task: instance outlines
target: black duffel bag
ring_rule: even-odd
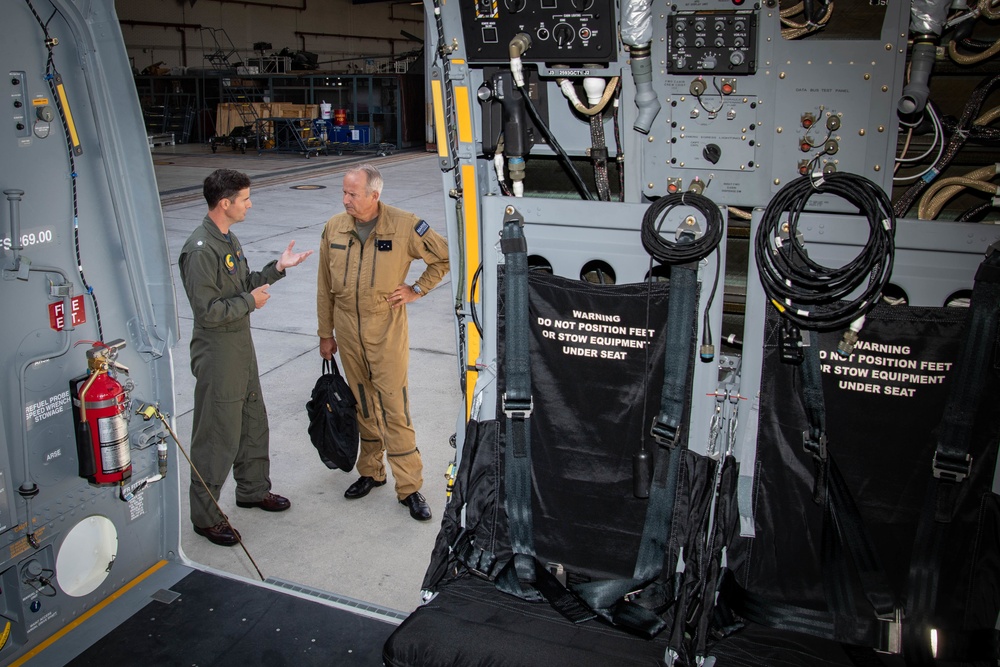
[[[316,383],[306,407],[310,421],[308,431],[311,441],[318,451],[321,460],[330,469],[340,469],[348,473],[353,469],[359,452],[359,433],[356,410],[357,402],[347,382],[340,372],[335,360],[323,360],[323,373]]]

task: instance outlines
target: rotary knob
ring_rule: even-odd
[[[571,26],[565,23],[559,23],[553,28],[552,33],[554,39],[559,46],[567,46],[573,41],[575,32]]]

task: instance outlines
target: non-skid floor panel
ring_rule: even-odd
[[[323,665],[380,666],[382,646],[395,625],[259,586],[195,570],[170,588],[178,597],[168,604],[155,599],[68,664],[74,667],[102,667],[109,664],[126,665],[241,667],[306,667]]]
[[[663,635],[653,640],[646,640],[629,634],[596,620],[574,625],[555,612],[547,603],[530,603],[497,591],[493,584],[473,577],[466,577],[447,584],[433,600],[414,611],[399,627],[386,644],[384,658],[387,667],[609,667],[662,666],[666,645]]]

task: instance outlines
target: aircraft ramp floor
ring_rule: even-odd
[[[148,604],[70,663],[72,667],[95,667],[108,664],[134,664],[138,656],[146,664],[167,665],[204,665],[240,667],[255,664],[304,667],[315,665],[380,666],[382,645],[396,625],[260,586],[194,569],[168,589],[157,591]]]

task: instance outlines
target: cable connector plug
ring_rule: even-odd
[[[531,45],[531,39],[529,35],[525,33],[517,33],[509,44],[510,68],[516,88],[524,88],[523,65],[521,59],[521,55],[529,49]]]
[[[844,333],[837,347],[838,354],[842,357],[849,357],[853,352],[854,348],[858,341],[858,335],[863,326],[866,318],[863,316],[852,322],[850,326]]]
[[[715,351],[714,341],[711,330],[711,325],[708,307],[703,314],[703,329],[699,354],[701,361],[706,363],[714,361]]]
[[[560,89],[564,96],[575,106],[581,106],[582,104],[571,80],[563,78],[557,80]]]

